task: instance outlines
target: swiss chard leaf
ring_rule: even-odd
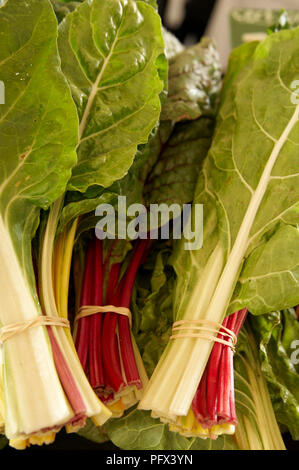
[[[161,120],[171,120],[177,122],[183,120],[195,119],[202,115],[214,114],[216,110],[220,81],[221,73],[218,54],[212,41],[207,38],[203,38],[200,43],[182,50],[179,54],[174,55],[169,61],[169,92],[167,101],[163,108],[161,115]]]
[[[94,424],[93,424],[92,420],[88,419],[85,426],[78,431],[78,435],[93,442],[98,443],[100,444],[109,440],[109,438],[103,428],[104,427],[99,427]]]
[[[184,437],[177,433],[170,432],[167,424],[163,424],[158,420],[151,417],[149,412],[133,409],[117,420],[110,420],[107,425],[107,432],[111,441],[117,446],[122,449],[131,450],[234,450],[238,448],[230,436],[220,436],[217,440],[189,438]]]
[[[214,126],[214,120],[212,116],[215,110],[210,107],[201,106],[200,111],[202,115],[199,119],[189,122],[185,121],[176,125],[171,120],[161,121],[159,126],[155,128],[149,137],[148,143],[139,146],[133,162],[127,174],[121,179],[114,182],[106,191],[115,195],[123,195],[127,197],[127,205],[138,202],[144,204],[164,202],[176,202],[182,205],[192,200],[197,177],[209,146]],[[186,72],[186,76],[194,88],[202,89],[206,97],[206,103],[215,104],[216,99],[212,95],[220,85],[220,75],[216,80],[219,67],[219,61],[213,45],[200,44],[193,51],[193,57],[198,69],[203,71],[198,75]],[[76,215],[76,203],[78,206],[78,215],[84,214],[84,207],[92,211],[105,198],[102,187],[97,189],[93,186],[79,198],[77,192],[71,192],[75,196],[68,196],[63,211],[60,227]],[[163,30],[165,41],[165,54],[172,57],[184,50],[183,46],[169,33]],[[215,70],[213,86],[206,84],[203,78],[207,72],[208,66],[200,65],[203,57],[210,66],[210,73]],[[193,98],[196,107],[198,95],[190,96],[190,107]],[[181,182],[183,177],[188,184],[183,186]],[[85,203],[85,198],[89,200]]]
[[[298,250],[299,238],[299,232],[297,228],[287,225],[282,225],[273,235],[270,239],[256,248],[246,260],[237,284],[228,312],[233,312],[246,307],[253,313],[258,314],[263,314],[278,308],[282,309],[287,305],[295,305],[298,300],[299,264]]]
[[[196,182],[204,158],[209,148],[214,127],[214,120],[220,85],[220,67],[218,55],[212,42],[208,40],[204,40],[191,48],[185,49],[173,35],[164,30],[165,52],[170,64],[169,75],[169,95],[162,109],[160,124],[156,132],[152,134],[147,145],[143,148],[141,154],[137,156],[127,176],[122,180],[116,183],[121,194],[127,194],[129,198],[147,205],[154,203],[177,203],[182,204],[192,201]],[[182,106],[185,106],[186,113],[181,116]],[[175,95],[170,91],[177,88]],[[184,121],[175,125],[175,121]]]
[[[238,309],[249,300],[252,313],[258,313],[289,307],[299,303],[298,274],[299,245],[298,240],[298,231],[294,228],[299,220],[299,181],[297,148],[299,141],[299,104],[293,100],[291,85],[298,75],[297,52],[299,41],[299,28],[279,32],[268,37],[261,43],[246,44],[233,52],[222,93],[221,103],[212,145],[198,180],[194,202],[204,204],[204,233],[203,248],[197,252],[185,251],[183,242],[179,244],[173,259],[174,265],[179,277],[176,297],[178,316],[183,315],[188,303],[188,295],[181,295],[192,291],[211,253],[220,241],[224,256],[223,266],[227,275],[221,278],[221,286],[230,286],[231,292],[227,291],[228,301],[235,286],[234,301],[228,312]],[[279,297],[276,291],[279,283]]]
[[[163,53],[164,49],[160,18],[154,9],[143,1],[123,0],[91,0],[81,4],[74,12],[70,13],[60,25],[59,48],[63,71],[69,83],[78,112],[80,121],[79,129],[78,164],[74,169],[68,189],[84,191],[91,185],[96,184],[107,187],[125,175],[131,165],[139,144],[146,143],[151,132],[158,120],[161,109],[160,97],[166,77],[166,61]]]
[[[143,195],[145,203],[148,205],[152,203],[177,203],[181,205],[192,201],[197,180],[203,161],[206,156],[209,149],[214,128],[214,119],[204,116],[194,121],[178,123],[167,142],[161,146],[160,153],[158,158],[148,174],[144,183]]]

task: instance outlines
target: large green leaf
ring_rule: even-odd
[[[0,106],[0,147],[1,151],[0,170],[0,210],[4,223],[8,228],[15,246],[16,253],[31,277],[32,282],[30,241],[38,222],[39,208],[46,209],[65,189],[67,182],[71,175],[71,169],[76,161],[76,152],[78,121],[75,107],[66,81],[61,71],[57,48],[57,22],[49,1],[45,0],[9,0],[0,10],[0,75],[5,85],[5,104]]]
[[[78,164],[74,169],[68,189],[84,191],[91,185],[96,184],[107,187],[125,175],[131,165],[139,144],[146,143],[151,132],[158,120],[161,111],[160,94],[163,90],[166,71],[166,65],[160,18],[154,9],[143,1],[123,0],[88,0],[80,5],[74,12],[70,13],[60,25],[59,46],[63,71],[69,83],[78,111],[80,122],[79,129]]]
[[[299,324],[293,309],[281,311],[252,318],[251,321],[259,346],[259,356],[261,363],[261,368],[267,382],[277,420],[288,428],[292,435],[293,439],[299,440],[299,369],[298,352]]]
[[[297,53],[299,46],[299,28],[289,31],[285,30],[270,36],[261,43],[245,44],[233,52],[224,84],[213,142],[198,181],[194,202],[204,204],[204,233],[203,248],[196,252],[189,252],[183,249],[184,244],[180,243],[174,257],[174,264],[179,276],[177,294],[177,307],[181,316],[188,304],[189,298],[210,255],[220,240],[225,258],[223,266],[226,273],[217,289],[227,288],[227,307],[236,282],[241,278],[234,295],[235,303],[230,307],[229,312],[238,309],[248,301],[253,312],[258,313],[292,306],[299,302],[298,275],[299,246],[298,233],[294,227],[299,222],[299,181],[297,148],[299,141],[299,104],[293,104],[291,84],[297,77]]]
[[[107,427],[107,432],[111,441],[121,449],[132,450],[235,450],[237,447],[233,440],[228,436],[220,436],[217,440],[189,438],[184,437],[174,432],[170,432],[167,424],[163,424],[159,420],[151,418],[150,413],[145,411],[140,411],[133,409],[123,417],[117,420],[113,419],[108,422]]]
[[[213,113],[216,100],[214,95],[220,84],[219,67],[219,62],[213,45],[205,48],[202,44],[193,50],[193,56],[199,75],[189,77],[193,87],[197,87],[206,97],[205,103],[207,107],[201,106],[199,111],[202,115],[199,119],[189,122],[185,121],[176,125],[171,120],[161,121],[150,135],[147,144],[139,145],[133,162],[128,172],[123,178],[116,181],[106,190],[110,193],[127,197],[127,205],[138,202],[145,204],[164,202],[176,202],[182,205],[192,200],[196,181],[204,158],[209,147],[214,125]],[[80,197],[73,191],[73,196],[67,198],[60,225],[62,229],[67,220],[77,215],[81,215],[85,212],[94,210],[105,198],[102,187],[96,189],[94,185]],[[165,53],[167,57],[173,57],[185,48],[169,33],[163,29],[163,35],[165,39]],[[213,84],[206,87],[203,78],[207,73],[208,67],[203,64],[203,55],[211,73],[214,68]],[[194,101],[194,107],[198,106],[198,95],[189,95],[189,107]],[[187,184],[181,185],[182,181]],[[84,199],[88,199],[85,204]]]

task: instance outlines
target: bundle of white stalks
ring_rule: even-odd
[[[62,426],[70,424],[76,427],[84,425],[86,417],[93,417],[97,424],[101,426],[112,414],[98,399],[87,381],[73,345],[70,329],[59,326],[48,327],[39,325],[16,334],[2,343],[3,372],[2,383],[3,387],[5,434],[12,445],[18,448],[24,448],[24,441],[38,444],[42,441],[48,443],[53,441],[53,436]],[[1,278],[0,287],[0,317],[1,327],[31,320],[44,314],[53,318],[60,318],[55,301],[53,282],[52,259],[57,217],[60,203],[52,209],[44,237],[41,265],[41,277],[40,292],[42,300],[41,306],[22,270],[11,240],[9,232],[1,216],[0,219],[0,236],[2,241],[0,249]],[[65,390],[68,382],[72,389]]]
[[[139,405],[139,409],[152,409],[152,417],[158,417],[171,424],[176,423],[179,416],[187,416],[202,374],[204,370],[213,344],[210,342],[191,337],[189,338],[179,338],[169,342],[151,378]],[[223,322],[223,309],[214,309],[211,302],[223,265],[223,258],[222,249],[219,243],[214,249],[191,296],[184,320],[212,319],[217,322]],[[211,309],[214,310],[211,316]],[[191,327],[189,332],[193,332]]]

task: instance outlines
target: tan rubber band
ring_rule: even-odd
[[[46,316],[42,315],[35,318],[19,322],[4,326],[0,330],[0,342],[3,343],[9,339],[24,332],[33,327],[40,326],[59,326],[69,328],[70,324],[68,320],[64,318]]]
[[[132,315],[130,309],[125,307],[117,307],[112,305],[102,306],[94,306],[84,305],[86,306],[81,306],[78,311],[78,313],[75,318],[75,322],[76,322],[81,318],[82,318],[99,313],[114,313],[128,317],[130,325],[131,327],[132,323]]]
[[[237,341],[237,337],[233,331],[223,326],[219,323],[209,320],[201,320],[180,320],[174,323],[172,328],[173,334],[170,338],[170,340],[181,338],[197,338],[204,339],[210,342],[217,342],[229,346],[235,352],[235,345]],[[199,330],[204,333],[187,333],[177,334],[177,331],[181,331],[184,330]],[[224,337],[228,337],[228,340],[223,339],[216,336],[219,334]],[[215,328],[210,328],[204,325],[212,326]],[[208,334],[213,332],[215,335]],[[202,324],[203,326],[198,325]]]

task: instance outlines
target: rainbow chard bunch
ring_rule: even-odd
[[[292,310],[282,310],[298,305],[299,234],[298,229],[298,187],[299,103],[292,90],[298,74],[299,29],[276,31],[262,42],[247,43],[232,53],[220,96],[221,70],[214,42],[204,37],[199,44],[186,48],[162,28],[155,0],[93,0],[62,2],[55,0],[0,0],[0,83],[5,85],[5,103],[0,104],[0,329],[2,372],[0,376],[0,428],[15,448],[53,442],[58,431],[65,425],[67,432],[100,433],[99,442],[107,437],[124,449],[230,449],[239,448],[283,449],[283,445],[277,421],[287,427],[298,440],[298,366],[290,359],[298,323]],[[134,203],[127,215],[133,219],[141,206],[147,214],[152,204],[165,206],[176,221],[181,220],[183,204],[192,203],[191,217],[197,227],[198,204],[203,204],[203,245],[194,250],[185,240],[158,240],[163,218],[145,230],[146,239],[131,238],[127,230],[114,238],[108,227],[95,236],[98,219],[95,210],[101,204],[119,211],[119,196],[126,197],[126,207]]]
[[[299,46],[299,28],[291,30],[283,30],[269,36],[262,42],[248,43],[233,51],[223,85],[215,131],[208,154],[203,163],[196,187],[193,204],[193,217],[196,212],[196,204],[204,204],[203,245],[200,250],[186,250],[184,241],[177,242],[170,262],[177,274],[174,298],[173,323],[184,322],[186,334],[169,341],[151,378],[139,405],[141,410],[151,410],[152,415],[171,425],[187,417],[200,382],[203,378],[214,342],[196,337],[198,323],[214,322],[220,326],[228,315],[245,308],[257,316],[272,310],[296,306],[299,300],[298,279],[299,248],[298,215],[298,175],[297,150],[299,138],[299,101],[292,99],[291,85],[297,76],[296,59]]]

